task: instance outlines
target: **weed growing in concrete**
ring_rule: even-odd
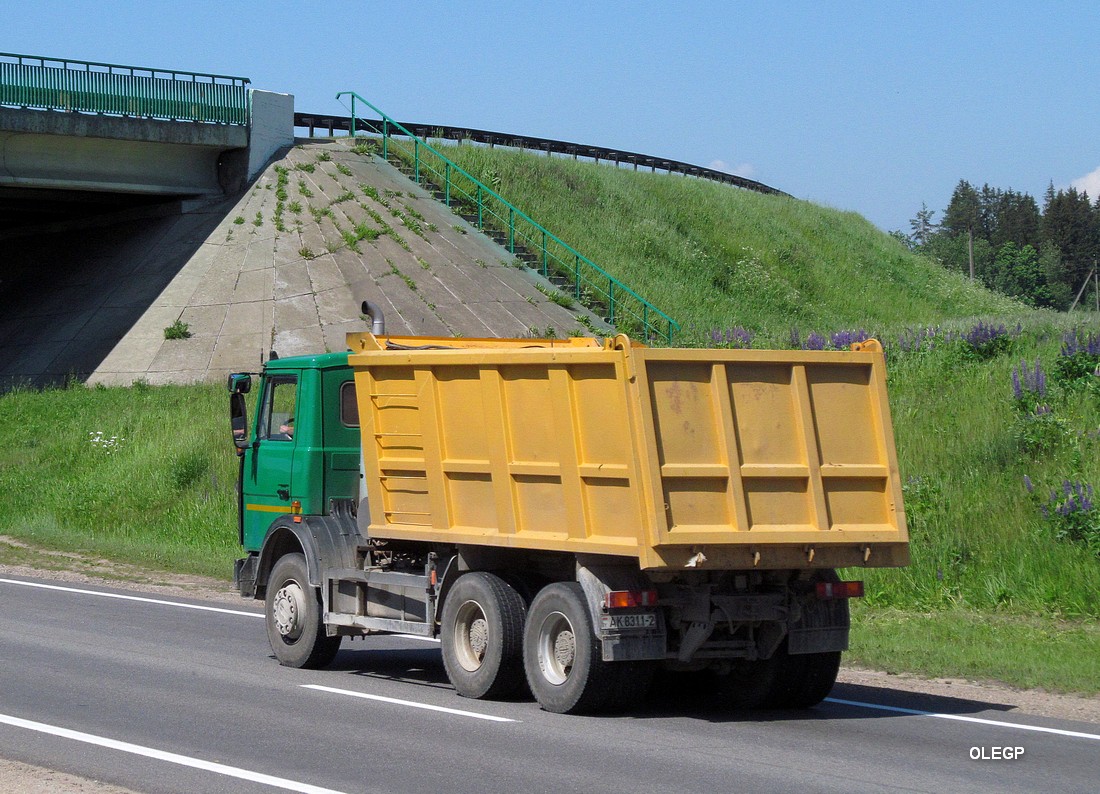
[[[417,221],[396,208],[391,208],[391,215],[399,218],[405,227],[421,238],[424,238],[423,230]]]
[[[291,212],[295,214],[300,214],[302,211],[302,206],[300,202],[296,200],[291,202],[287,205],[287,209]]]
[[[304,259],[308,260],[312,260],[316,258],[317,254],[308,247],[303,247],[299,249],[298,254]]]
[[[465,227],[458,224],[453,224],[451,228],[456,232],[462,235],[466,235],[468,233]]]
[[[482,259],[479,258],[474,260],[473,262],[483,269],[487,269],[488,267],[487,263]]]
[[[330,153],[323,151],[316,154],[316,160],[320,162],[327,162],[332,159]]]
[[[575,304],[574,299],[559,290],[546,288],[539,284],[535,284],[536,288],[552,302],[566,309],[572,309]]]
[[[295,170],[296,170],[312,174],[315,170],[316,166],[312,163],[300,163],[295,165]]]
[[[189,338],[192,336],[188,324],[178,319],[170,325],[164,328],[164,338],[167,340],[176,340]]]
[[[417,257],[417,261],[424,270],[430,270],[431,268],[430,264],[424,259],[420,257]]]
[[[378,190],[372,185],[361,183],[359,185],[360,190],[369,198],[370,198],[386,207],[389,207],[389,202],[379,194]]]
[[[330,206],[348,201],[353,201],[355,198],[354,192],[347,190],[339,195],[330,202]]]
[[[241,225],[245,223],[245,218],[241,215],[239,215],[234,218],[233,223],[237,225]]]
[[[254,226],[259,227],[263,226],[263,219],[261,211],[257,211],[255,217],[252,222]]]
[[[309,188],[303,178],[298,181],[298,187],[300,195],[304,198],[310,198],[313,196],[313,192]]]
[[[391,273],[396,275],[404,281],[409,288],[415,292],[418,288],[416,282],[410,277],[401,272],[394,264],[391,263]]]
[[[371,241],[375,240],[385,232],[381,229],[379,229],[368,227],[365,222],[361,222],[355,226],[356,237],[361,240],[366,239]]]
[[[337,171],[345,176],[352,177],[353,173],[351,169],[342,163],[338,163],[336,166]]]
[[[346,230],[341,230],[341,235],[347,247],[355,253],[361,253],[358,243],[359,238],[357,236],[355,232]]]
[[[426,226],[427,229],[432,232],[437,232],[439,231],[438,227],[435,223],[429,222]]]

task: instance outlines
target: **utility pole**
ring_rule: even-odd
[[[975,272],[973,250],[973,239],[972,226],[968,226],[968,243],[969,265],[969,276],[971,281],[974,281],[975,277]]]
[[[1079,290],[1068,312],[1072,312],[1080,300],[1090,281],[1093,281],[1095,276],[1097,275],[1097,270],[1094,262],[1094,267],[1086,277]],[[1098,298],[1098,302],[1100,302],[1100,298]]]

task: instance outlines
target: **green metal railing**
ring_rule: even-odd
[[[149,118],[241,125],[249,124],[250,110],[247,78],[156,69],[4,53],[0,53],[0,104],[24,108],[60,110]]]
[[[363,132],[381,136],[382,156],[387,159],[392,152],[410,164],[415,182],[430,181],[440,188],[445,202],[449,207],[466,209],[471,216],[475,214],[478,229],[495,228],[506,236],[506,246],[513,255],[521,248],[535,253],[538,261],[531,266],[547,278],[559,277],[569,284],[573,299],[592,309],[599,309],[610,324],[622,331],[647,340],[660,339],[671,343],[674,334],[680,330],[679,324],[662,311],[539,224],[523,212],[430,145],[354,92],[345,91],[337,94],[337,98],[350,97],[351,137]],[[377,120],[359,118],[356,113],[357,103],[369,108],[381,118]]]

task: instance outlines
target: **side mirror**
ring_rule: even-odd
[[[235,391],[230,394],[230,415],[231,427],[234,444],[240,454],[249,446],[248,431],[247,410],[243,392]],[[245,390],[247,391],[247,382]]]
[[[230,394],[246,394],[250,392],[251,388],[251,375],[247,373],[233,373],[228,376],[227,387]]]

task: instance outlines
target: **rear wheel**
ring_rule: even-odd
[[[724,675],[716,675],[716,694],[722,705],[736,709],[755,709],[764,704],[775,686],[777,674],[777,665],[775,657],[765,660],[737,660],[733,662],[729,673]]]
[[[841,652],[837,651],[795,655],[789,655],[785,641],[773,658],[775,665],[775,678],[763,703],[765,707],[781,709],[797,709],[813,707],[827,697],[834,685],[839,671]]]
[[[268,580],[265,610],[268,639],[278,661],[285,666],[300,668],[313,668],[324,667],[332,661],[339,649],[341,636],[330,637],[326,635],[321,613],[322,609],[319,590],[310,585],[304,556],[300,553],[286,554],[277,561]]]
[[[441,620],[441,639],[443,660],[449,679],[461,696],[473,698],[503,697],[513,693],[523,685],[522,649],[525,606],[522,598],[511,586],[494,574],[482,572],[471,572],[461,576],[448,593]]]
[[[551,584],[543,589],[531,604],[524,635],[523,656],[527,680],[533,694],[543,709],[556,713],[581,713],[599,711],[614,705],[624,689],[617,678],[620,672],[615,665],[603,661],[601,647],[596,638],[582,588],[577,582]]]

